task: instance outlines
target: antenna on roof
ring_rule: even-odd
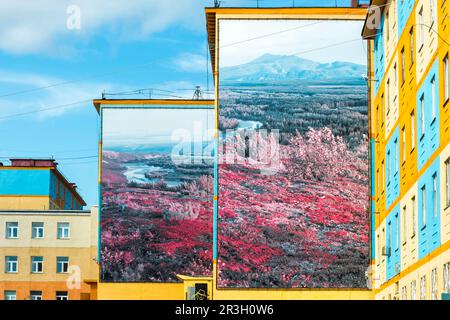
[[[218,0],[214,0],[214,5],[216,8],[220,7],[221,3],[222,2]]]
[[[194,92],[193,96],[193,100],[203,100],[203,93],[200,86],[196,86],[195,92]]]

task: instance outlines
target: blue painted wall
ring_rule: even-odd
[[[431,68],[418,92],[416,100],[417,110],[417,116],[418,146],[418,170],[420,170],[434,152],[439,146],[440,141],[439,112],[439,82],[438,61],[436,60]],[[435,77],[435,93],[436,117],[432,119],[432,89],[431,80]],[[422,94],[425,99],[425,130],[423,133],[421,126],[422,116],[420,110],[421,100]]]
[[[49,196],[50,174],[49,170],[30,170],[0,169],[0,195],[24,195],[45,196]]]
[[[419,244],[419,260],[435,249],[440,245],[440,187],[439,156],[437,158],[418,180],[418,214]],[[436,217],[434,213],[433,188],[433,176],[436,175],[437,191],[437,200]],[[422,215],[423,217],[422,203],[423,205],[422,188],[425,185],[426,197],[425,203],[426,213],[426,222],[424,226]]]
[[[372,261],[375,261],[376,255],[376,246],[375,239],[376,235],[375,230],[375,214],[376,216],[375,209],[375,201],[371,201],[371,213],[372,211],[371,218],[371,257]]]
[[[387,256],[386,263],[386,274],[387,280],[391,279],[400,272],[401,255],[400,254],[401,250],[400,237],[400,214],[399,205],[397,205],[386,218],[386,247],[391,247],[391,255]]]
[[[384,15],[382,15],[380,26],[381,26],[377,33],[374,40],[374,75],[375,81],[373,82],[374,86],[374,91],[375,95],[377,95],[381,82],[385,72],[385,61],[383,33],[384,29]]]
[[[386,209],[388,209],[397,198],[400,194],[400,174],[399,170],[400,166],[400,151],[399,134],[399,130],[398,125],[391,137],[388,141],[386,145],[385,156],[385,175],[386,179],[385,183],[386,197]]]
[[[398,28],[398,34],[400,34],[401,35],[408,19],[411,13],[414,6],[415,1],[413,0],[398,0],[397,2]]]
[[[375,156],[376,158],[375,151],[375,139],[372,138],[371,141],[371,195],[375,197],[376,183],[375,162]]]

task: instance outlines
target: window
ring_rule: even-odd
[[[34,273],[42,273],[43,271],[43,257],[41,256],[32,256],[31,259],[31,272]]]
[[[4,300],[15,300],[17,299],[16,295],[16,291],[12,291],[9,290],[5,291],[4,292]]]
[[[450,262],[445,264],[444,263],[443,270],[444,290],[445,293],[450,293]]]
[[[68,223],[58,223],[57,226],[57,235],[58,239],[68,239],[70,236],[70,224]]]
[[[407,242],[407,233],[408,235],[407,228],[407,209],[406,205],[405,205],[402,210],[402,216],[403,234],[403,244],[406,244]]]
[[[390,34],[389,29],[389,11],[387,11],[386,14],[385,18],[386,22],[386,41],[389,41],[389,32]]]
[[[18,237],[18,222],[6,222],[6,238],[11,239],[17,239]]]
[[[382,128],[384,124],[385,114],[385,107],[384,92],[381,96],[381,117],[382,115],[381,122],[381,126]]]
[[[386,88],[386,96],[387,112],[387,116],[390,112],[390,78],[388,78]]]
[[[398,79],[397,64],[398,63],[395,63],[393,68],[394,74],[394,89],[397,89]],[[395,98],[394,99],[395,101]]]
[[[396,232],[395,241],[395,250],[397,250],[399,249],[399,245],[400,229],[399,215],[397,213],[395,216],[395,224]]]
[[[445,169],[446,195],[446,205],[447,207],[450,206],[450,158],[448,158],[445,162]]]
[[[403,287],[402,288],[402,297],[401,299],[403,300],[407,300],[407,287],[405,286]]]
[[[376,108],[375,119],[375,123],[377,132],[378,134],[379,118],[379,105],[377,105]]]
[[[431,298],[432,300],[436,300],[438,299],[437,278],[437,270],[435,267],[432,271],[431,276]]]
[[[42,291],[30,291],[30,300],[42,300]]]
[[[56,294],[56,300],[68,300],[68,292],[66,291],[57,291]]]
[[[449,98],[449,79],[450,75],[449,72],[448,57],[448,53],[443,60],[444,68],[444,101],[447,101]]]
[[[405,59],[405,48],[403,47],[401,51],[401,77],[402,85],[405,81],[406,76],[405,73],[405,64],[406,66]]]
[[[410,65],[411,67],[414,63],[414,31],[413,26],[410,30],[409,34],[410,36]]]
[[[394,142],[394,175],[398,173],[399,167],[399,159],[398,155],[399,151],[398,144],[398,139],[395,139]]]
[[[391,234],[392,236],[391,232],[392,232],[391,226],[391,222],[388,223],[387,234],[387,247],[388,253],[391,249]]]
[[[385,168],[384,161],[383,159],[381,166],[382,164],[382,180],[381,178],[382,186],[382,193],[384,192],[385,186],[385,170],[384,172]]]
[[[435,21],[435,12],[434,1],[436,0],[429,0],[430,2],[430,29],[431,29]]]
[[[406,131],[405,126],[403,126],[402,131],[402,162],[403,164],[406,160]]]
[[[422,213],[422,219],[421,224],[422,228],[426,226],[426,185],[422,186],[421,191],[422,207],[421,205]]]
[[[8,273],[17,273],[18,271],[18,257],[16,256],[6,256],[5,261],[5,272]]]
[[[411,300],[416,300],[416,282],[415,280],[411,282],[411,286],[410,291],[411,289],[411,295],[410,293]]]
[[[415,229],[416,223],[416,218],[415,201],[416,201],[415,197],[412,197],[411,200],[411,206],[412,218],[411,233],[411,237],[414,237],[416,233],[416,227]]]
[[[438,207],[437,190],[437,173],[434,173],[432,177],[433,179],[433,214],[436,219],[438,212]]]
[[[422,6],[419,11],[419,52],[422,48],[424,43],[424,19],[423,6]]]
[[[436,117],[436,85],[435,76],[433,76],[431,80],[431,90],[432,108],[432,121],[434,121]]]
[[[67,257],[57,257],[57,273],[67,273],[68,271],[69,262],[69,258]]]
[[[382,237],[381,241],[383,245],[384,246],[386,242],[385,240],[386,240],[385,228],[382,228]],[[384,256],[383,254],[382,256]]]
[[[415,115],[413,110],[410,115],[411,129],[411,151],[413,151],[415,147]]]
[[[380,236],[378,232],[377,237],[377,265],[381,264],[380,263],[382,253],[381,252],[381,245]]]
[[[44,223],[42,222],[32,222],[32,238],[35,239],[40,239],[44,238]]]
[[[421,277],[420,282],[420,300],[426,300],[426,277],[425,275]]]
[[[423,93],[420,99],[420,108],[421,126],[421,137],[423,137],[425,133],[425,98]]]
[[[390,164],[391,162],[390,151],[387,152],[386,167],[386,171],[387,185],[391,184],[390,183],[390,179],[391,175],[390,168],[391,167]]]

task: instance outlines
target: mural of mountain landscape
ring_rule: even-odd
[[[218,285],[222,288],[367,288],[365,273],[369,264],[369,225],[367,84],[361,75],[367,73],[364,65],[333,60],[333,50],[329,50],[329,61],[318,62],[293,55],[263,53],[245,63],[230,66],[226,59],[235,59],[223,49],[220,56],[223,62],[220,67],[220,119],[221,140],[219,154],[235,162],[221,160],[218,174],[219,196],[218,239]],[[274,172],[266,171],[257,152],[237,152],[228,145],[253,145],[245,140],[259,135],[258,130],[279,131],[279,164]],[[239,52],[256,51],[263,41],[250,42],[239,47]],[[239,133],[225,134],[229,129],[237,129]],[[300,30],[295,37],[301,39],[304,31]],[[237,24],[242,22],[234,20],[226,25]],[[240,26],[243,33],[249,27]],[[286,52],[292,52],[292,48],[286,48]]]
[[[206,150],[213,138],[206,133],[205,121],[209,116],[209,123],[213,123],[213,111],[202,110],[140,109],[103,109],[103,142],[101,204],[101,280],[107,282],[178,282],[177,274],[196,276],[212,274],[212,207],[213,185],[213,155]],[[185,134],[186,143],[174,140],[172,134],[181,128]],[[203,127],[199,140],[193,140],[195,123],[200,123]]]

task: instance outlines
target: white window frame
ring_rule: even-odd
[[[31,259],[31,273],[38,274],[43,273],[44,271],[44,258],[41,256],[32,256]]]
[[[9,239],[18,239],[19,231],[19,227],[18,222],[6,222],[6,238]]]
[[[4,300],[11,301],[17,300],[17,292],[14,290],[5,290],[4,293]]]
[[[406,244],[407,242],[408,233],[407,222],[407,207],[405,204],[402,209],[402,213],[403,213],[402,217],[403,233],[403,244]]]
[[[416,280],[414,280],[411,282],[410,293],[411,291],[410,299],[412,300],[416,300]]]
[[[407,150],[406,145],[406,128],[407,127],[403,126],[402,131],[402,163],[405,163],[406,159],[406,154]]]
[[[420,279],[420,292],[419,297],[420,295],[420,300],[426,300],[426,275],[423,275]]]
[[[437,300],[438,298],[438,285],[437,280],[438,282],[437,275],[437,270],[435,267],[433,270],[432,268],[431,279],[431,300]]]
[[[42,291],[37,291],[33,290],[31,291],[30,292],[30,300],[36,300],[34,301],[41,300],[42,300]]]
[[[69,265],[69,257],[65,256],[58,256],[57,259],[57,269],[56,267],[57,273],[68,273]],[[64,258],[68,260],[66,261],[60,261],[61,258],[61,260]]]
[[[420,52],[424,45],[424,16],[423,7],[422,5],[419,11],[419,50]]]
[[[433,76],[430,82],[431,82],[431,92],[432,108],[432,113],[431,122],[433,122],[436,118],[436,77],[434,74]]]
[[[32,238],[35,239],[43,239],[45,236],[44,222],[32,222]],[[35,225],[39,224],[41,225],[37,226]]]
[[[437,172],[435,172],[432,177],[433,181],[433,216],[436,218],[438,214],[438,196],[437,191],[438,193],[437,178]]]
[[[426,185],[424,184],[421,188],[421,193],[422,203],[421,207],[422,211],[422,221],[421,226],[422,228],[426,227],[427,219],[426,214],[427,216],[426,207]]]
[[[407,288],[408,287],[404,286],[402,288],[402,298],[400,299],[404,300],[407,300]]]
[[[18,273],[18,256],[6,256],[5,259],[5,273]],[[15,258],[15,260],[11,260],[11,258]]]
[[[56,294],[56,300],[63,301],[68,300],[69,298],[68,293],[67,291],[63,292],[61,291],[57,291]]]
[[[421,125],[421,139],[425,134],[426,130],[425,115],[425,96],[423,93],[419,100],[420,101],[419,105],[420,105]]]
[[[435,20],[435,10],[434,1],[436,0],[429,0],[430,2],[430,29],[431,31],[433,24],[434,26]]]
[[[394,175],[396,175],[398,173],[399,169],[399,155],[398,157],[399,149],[398,139],[397,137],[394,141]]]
[[[57,224],[57,238],[60,239],[70,239],[70,223],[66,222],[61,222]],[[60,232],[61,229],[61,234]]]
[[[446,293],[450,293],[450,262],[449,262],[443,265],[443,278],[444,282],[443,284],[444,292]]]

